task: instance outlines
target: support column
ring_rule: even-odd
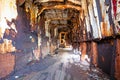
[[[84,61],[85,59],[86,52],[87,50],[87,46],[86,42],[84,42],[80,44],[81,48],[81,54],[82,52],[81,56],[81,60]]]
[[[38,32],[38,52],[39,56],[38,54],[38,61],[41,56],[41,39],[40,32]],[[39,29],[38,31],[40,31]]]
[[[98,52],[97,47],[97,43],[96,42],[92,42],[91,45],[91,64],[92,64],[96,67],[98,64],[98,53],[97,50]]]
[[[39,60],[42,54],[41,53],[41,35],[40,24],[39,23],[41,18],[40,15],[37,19],[37,25],[38,23],[37,28],[38,41],[38,50],[37,48],[38,52],[38,57],[37,57]]]

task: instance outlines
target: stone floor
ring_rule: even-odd
[[[39,60],[41,61],[35,62],[33,60],[33,62],[16,71],[7,78],[6,80],[109,80],[109,77],[99,69],[95,68],[89,69],[89,62],[85,61],[80,61],[80,57],[79,54],[74,54],[72,50],[68,50],[66,49],[64,50],[62,49],[58,52],[59,53],[52,56],[49,55],[43,59]]]

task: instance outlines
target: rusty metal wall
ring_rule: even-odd
[[[120,80],[120,39],[117,39],[116,48],[116,52],[115,65],[115,77],[119,80]]]
[[[112,2],[112,14],[115,26],[115,34],[118,35],[120,34],[120,0],[114,0],[110,1]]]
[[[115,35],[114,32],[114,27],[112,15],[111,11],[112,9],[111,1],[109,0],[88,0],[90,1],[86,0],[82,0],[81,2],[83,3],[82,6],[83,11],[84,9],[84,13],[86,24],[85,22],[86,27],[87,39],[90,39],[90,34],[91,36],[91,38],[94,39],[98,39],[108,37]]]
[[[13,23],[14,18],[15,20],[18,14],[17,11],[16,0],[0,0],[1,5],[0,6],[0,49],[1,47],[0,52],[1,53],[11,52],[16,50],[15,47],[10,43],[14,42],[11,40],[15,37],[17,32],[15,24],[14,21]],[[10,40],[9,39],[8,41],[8,36],[12,38],[9,38]],[[13,34],[14,36],[14,37],[12,36]],[[11,33],[12,32],[14,33]]]
[[[2,80],[3,77],[5,77],[14,71],[15,61],[15,56],[9,53],[5,54],[0,54],[0,80]],[[3,78],[3,80],[4,80],[4,79]]]
[[[91,44],[91,59],[93,64],[96,65],[112,77],[114,76],[115,78],[119,80],[120,78],[120,71],[118,67],[120,67],[119,63],[120,61],[119,52],[119,37],[116,37],[120,35],[120,0],[87,0],[82,0],[82,8],[84,11],[85,20],[86,34],[86,40],[83,41],[96,41],[92,43]],[[113,41],[117,41],[116,43]],[[86,53],[81,53],[84,54]],[[115,56],[116,55],[118,56]]]
[[[31,34],[29,34],[30,32],[30,26],[29,21],[26,16],[26,13],[23,9],[23,8],[17,6],[16,10],[18,14],[14,20],[14,18],[10,18],[14,21],[12,22],[13,21],[8,21],[9,24],[14,23],[16,27],[17,31],[16,38],[15,36],[13,40],[15,40],[15,45],[14,45],[16,48],[16,53],[18,50],[18,52],[23,50],[24,52],[24,50],[27,51],[28,49],[28,47],[32,48],[31,47],[34,45],[30,43],[29,40],[30,40],[29,37]],[[5,76],[10,75],[11,72],[15,71],[14,69],[16,66],[16,59],[15,55],[11,54],[13,53],[4,52],[7,54],[1,54],[1,51],[0,54],[0,80],[1,80],[2,77],[7,77]],[[24,63],[28,62],[28,58],[23,58],[25,59],[27,59],[22,62],[22,63],[20,62],[18,66],[20,68],[21,65],[22,67]],[[1,17],[5,17],[9,12],[7,12],[5,13],[7,14],[2,13],[2,14],[6,15]],[[5,3],[2,7],[6,7],[6,5]],[[3,8],[1,12],[3,12],[4,10]],[[3,28],[6,26],[0,26]],[[4,1],[7,3],[8,3],[6,0]],[[7,8],[5,10],[9,11],[7,9]],[[9,4],[8,8],[10,6]],[[3,48],[6,49],[6,48],[7,47]],[[9,46],[8,49],[10,49]],[[11,9],[10,11],[11,14]],[[19,58],[21,57],[20,55]],[[3,1],[5,0],[1,0]],[[9,0],[11,1],[13,0]],[[14,14],[13,12],[12,14]],[[28,45],[26,45],[27,43]],[[30,46],[28,46],[29,44]],[[1,46],[0,48],[2,48]],[[4,78],[3,80],[5,80]]]
[[[98,43],[98,67],[99,67],[105,72],[108,74],[111,74],[111,68],[112,60],[113,50],[113,46],[111,41],[106,41]]]

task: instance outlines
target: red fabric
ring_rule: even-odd
[[[114,17],[116,17],[117,5],[117,0],[112,0],[113,8],[114,13]]]
[[[117,2],[120,4],[120,1]]]

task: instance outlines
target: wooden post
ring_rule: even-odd
[[[81,43],[80,47],[81,45],[81,52],[82,52],[81,56],[81,60],[84,61],[85,60],[86,50],[87,52],[86,48],[87,50],[87,46],[86,42],[82,42],[84,43]]]
[[[92,42],[91,45],[91,59],[92,57],[91,61],[92,59],[91,63],[95,66],[97,66],[98,62],[98,56],[97,47],[97,43],[96,42]]]
[[[37,28],[38,32],[37,30],[38,38],[38,50],[37,48],[38,52],[38,60],[41,56],[41,32],[39,24],[39,22],[41,18],[39,15],[37,18],[37,26],[38,30]]]

